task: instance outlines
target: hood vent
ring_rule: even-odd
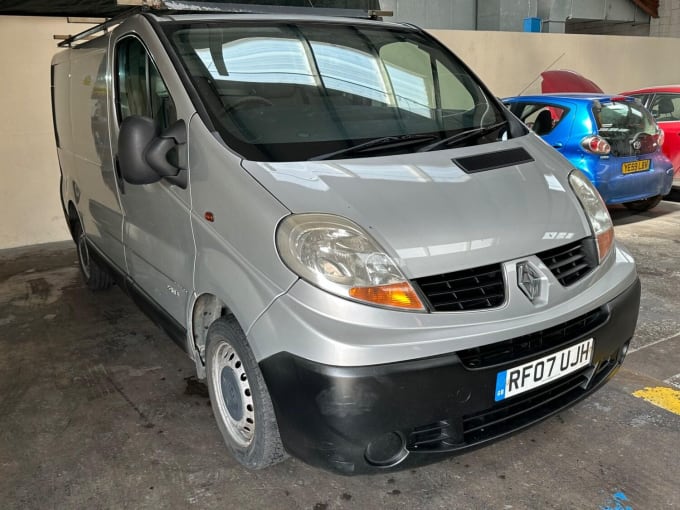
[[[459,167],[468,174],[481,172],[516,165],[533,162],[534,158],[523,148],[516,148],[499,151],[478,155],[456,158],[452,160]]]

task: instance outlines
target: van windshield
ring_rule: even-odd
[[[208,110],[214,124],[227,144],[246,159],[261,161],[289,161],[386,155],[489,143],[505,135],[507,121],[503,112],[462,63],[435,41],[415,30],[330,23],[259,22],[236,25],[232,22],[164,23],[166,33]]]

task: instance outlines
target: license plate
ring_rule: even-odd
[[[593,339],[591,338],[565,349],[544,357],[507,370],[498,373],[496,382],[495,401],[501,401],[538,387],[590,365],[593,353]]]
[[[622,173],[627,174],[646,171],[650,169],[651,160],[646,159],[644,160],[638,160],[625,163],[622,164]]]

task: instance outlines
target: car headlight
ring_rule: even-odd
[[[573,170],[569,176],[569,181],[572,188],[579,200],[587,216],[597,243],[599,262],[601,263],[610,251],[613,245],[614,237],[614,233],[613,224],[611,218],[604,202],[596,189],[585,175],[580,170]]]
[[[424,307],[416,292],[393,261],[363,229],[345,218],[327,214],[295,214],[285,218],[280,224],[276,233],[276,244],[282,260],[297,275],[322,289],[341,297],[375,305],[393,308],[425,311]]]

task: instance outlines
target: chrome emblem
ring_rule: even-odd
[[[642,145],[641,141],[637,140],[635,140],[632,145],[635,150],[640,150],[642,146]]]
[[[540,287],[541,281],[540,274],[527,262],[521,262],[517,264],[517,282],[519,287],[532,303],[540,294]]]

